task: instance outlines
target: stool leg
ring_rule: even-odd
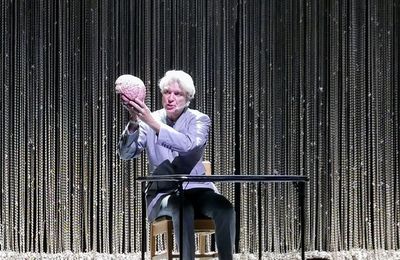
[[[173,226],[172,221],[168,221],[167,233],[166,238],[166,247],[168,260],[172,260],[173,244]]]
[[[206,235],[203,234],[199,234],[199,252],[201,255],[205,254],[206,240]]]
[[[153,232],[153,224],[151,224],[150,227],[150,259],[151,259],[155,256],[156,248],[155,249],[156,245],[156,237]]]

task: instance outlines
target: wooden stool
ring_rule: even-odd
[[[172,220],[168,217],[161,217],[152,222],[150,226],[150,247],[151,259],[170,259],[179,257],[179,254],[173,254],[173,225]],[[194,224],[194,230],[195,234],[199,234],[199,250],[194,257],[199,258],[213,258],[219,255],[215,252],[206,252],[206,236],[215,233],[214,223],[212,219],[206,218],[208,219],[195,219]],[[156,255],[156,237],[161,234],[165,234],[165,251],[164,251]]]
[[[171,218],[165,216],[157,219],[153,221],[150,225],[150,253],[151,259],[170,259],[179,257],[179,254],[173,254],[173,224]],[[213,219],[208,218],[204,218],[200,219],[194,219],[194,231],[199,237],[199,248],[198,252],[195,257],[198,258],[213,258],[218,256],[218,253],[214,252],[206,252],[206,236],[215,233],[215,228]],[[159,254],[156,254],[156,237],[163,234],[165,234],[164,241],[165,239],[165,251]],[[211,163],[207,161],[203,161],[206,171],[206,175],[211,175]]]

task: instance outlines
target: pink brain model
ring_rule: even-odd
[[[144,101],[146,93],[146,89],[143,82],[140,78],[134,76],[132,75],[127,74],[119,76],[115,82],[115,89],[116,93],[125,95],[127,97],[132,100],[136,98],[141,99],[139,100]]]

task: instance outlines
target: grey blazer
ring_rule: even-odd
[[[145,149],[149,163],[149,174],[151,174],[160,164],[166,160],[173,161],[175,157],[179,156],[181,163],[179,169],[180,173],[195,175],[204,175],[205,171],[202,161],[205,148],[208,138],[208,134],[211,123],[210,119],[207,115],[195,110],[187,108],[180,116],[173,126],[167,125],[166,111],[163,108],[152,113],[155,119],[161,123],[161,127],[158,135],[156,135],[155,131],[143,122],[139,122],[139,129],[131,133],[128,129],[129,124],[127,125],[120,138],[118,146],[118,153],[121,159],[126,160],[132,159],[138,157]],[[205,182],[197,183],[184,183],[184,189],[188,189],[200,187],[205,188],[210,188],[218,192],[214,184],[209,182]],[[147,212],[150,213],[154,205],[165,193],[161,192],[154,196],[153,200],[148,202]]]

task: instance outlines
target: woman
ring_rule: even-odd
[[[130,121],[123,132],[118,147],[120,158],[126,160],[138,157],[142,151],[146,150],[151,174],[176,174],[180,173],[194,175],[204,175],[205,171],[202,161],[211,122],[208,116],[196,110],[188,108],[190,101],[194,97],[195,89],[191,76],[183,71],[171,70],[161,79],[159,85],[162,95],[162,109],[151,112],[144,102],[137,98],[131,99],[121,93],[121,100],[130,113]],[[219,259],[232,259],[233,255],[235,236],[235,213],[232,205],[224,196],[220,195],[212,182],[194,183],[184,183],[183,216],[183,251],[182,249],[183,259],[194,259],[195,254],[194,219],[195,215],[203,215],[214,219],[216,230],[216,237]],[[179,246],[179,212],[181,200],[170,185],[162,186],[152,185],[146,197],[148,217],[150,222],[158,217],[167,215],[172,218],[176,238]]]

